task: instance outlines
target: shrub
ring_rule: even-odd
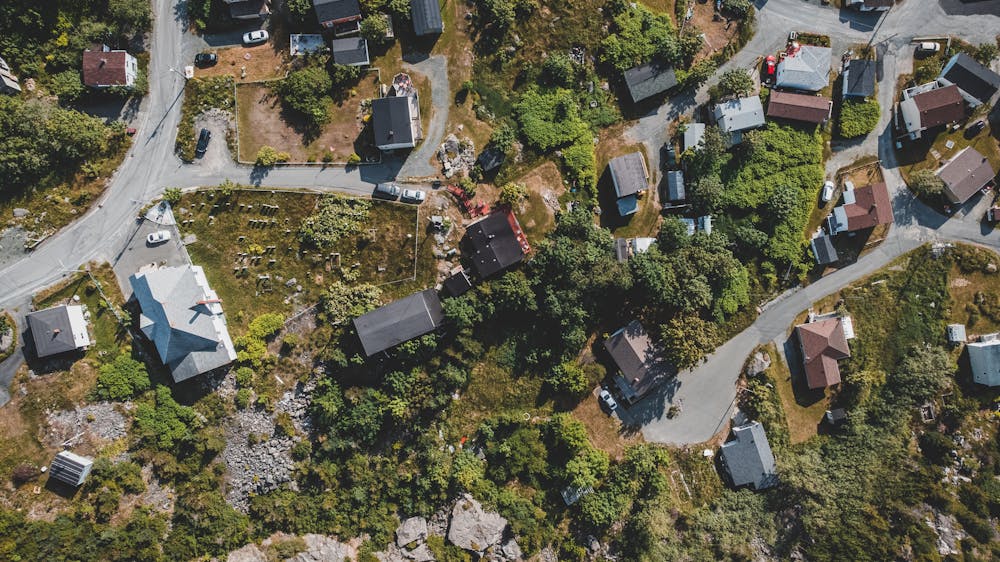
[[[747,94],[753,90],[753,81],[748,72],[742,68],[735,68],[723,73],[717,86],[718,97],[737,96]]]
[[[930,198],[939,196],[943,193],[944,183],[939,176],[929,169],[925,169],[912,173],[910,176],[909,186],[917,195]]]
[[[347,164],[350,165],[356,165],[360,163],[361,161],[361,157],[356,153],[352,152],[349,156],[347,160]]]
[[[515,129],[505,122],[499,125],[492,131],[489,143],[499,150],[505,153],[509,152],[517,138]]]
[[[579,366],[574,363],[567,362],[557,366],[551,370],[549,374],[546,378],[546,382],[557,392],[566,393],[575,396],[581,395],[587,391],[589,382],[585,373]]]
[[[575,74],[575,68],[574,63],[567,54],[561,52],[552,54],[542,63],[541,72],[542,80],[550,85],[558,87],[569,87],[573,85]]]
[[[376,286],[367,283],[356,285],[347,285],[339,281],[334,281],[322,296],[320,302],[327,322],[333,325],[340,325],[355,317],[362,315],[376,308],[380,305],[381,290]]]
[[[128,354],[122,353],[111,362],[100,366],[97,382],[96,394],[103,400],[126,400],[148,390],[151,383],[145,367],[142,363],[133,359]]]
[[[357,234],[367,221],[372,204],[371,200],[334,195],[327,195],[320,199],[318,206],[318,210],[304,221],[299,230],[299,238],[304,243],[319,248],[331,247],[346,237]]]
[[[333,103],[329,93],[333,86],[332,76],[319,66],[311,66],[291,72],[288,77],[277,83],[275,90],[279,95],[286,106],[308,118],[313,126],[317,126],[327,123],[330,119],[329,106]]]
[[[752,11],[752,4],[750,0],[722,0],[722,9],[739,17],[744,17]]]
[[[75,70],[68,70],[54,75],[49,86],[50,91],[59,98],[60,101],[65,103],[75,101],[86,91],[81,79],[80,73]]]
[[[839,124],[840,136],[844,138],[851,138],[866,135],[876,128],[880,115],[880,107],[877,100],[872,99],[863,102],[847,100],[842,105]]]
[[[381,43],[386,41],[386,34],[389,28],[389,24],[387,18],[380,13],[371,14],[364,18],[361,24],[360,31],[360,35],[369,41],[376,43]]]
[[[181,201],[183,194],[180,188],[166,188],[163,195],[163,200],[172,205],[177,205]]]
[[[525,185],[520,183],[508,182],[501,187],[499,196],[499,200],[501,203],[513,206],[528,198],[528,191]]]
[[[291,157],[290,153],[280,151],[268,145],[264,145],[258,151],[255,162],[257,166],[270,167],[282,162],[287,162]]]
[[[250,322],[248,333],[251,337],[262,339],[266,339],[274,335],[284,327],[284,316],[278,313],[265,313],[255,318]]]

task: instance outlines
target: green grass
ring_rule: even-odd
[[[817,434],[818,425],[822,420],[828,405],[828,400],[815,398],[822,397],[823,392],[808,391],[803,380],[793,381],[788,365],[784,361],[783,355],[778,353],[775,345],[769,344],[766,349],[772,360],[771,366],[766,372],[774,385],[781,402],[787,424],[789,443],[793,445],[804,441]]]
[[[36,296],[34,302],[35,308],[39,310],[70,302],[75,295],[79,297],[79,304],[85,305],[91,316],[90,321],[93,331],[93,344],[86,354],[87,358],[95,359],[105,356],[115,356],[126,341],[115,316],[107,307],[95,283],[86,274],[78,273],[68,280]],[[108,264],[103,264],[91,270],[101,289],[116,307],[122,307],[124,301],[113,272]]]

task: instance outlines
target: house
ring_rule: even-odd
[[[334,61],[337,64],[349,66],[366,66],[370,64],[367,40],[360,37],[353,37],[349,38],[340,38],[332,40],[331,45],[331,49]]]
[[[624,80],[634,103],[636,103],[666,91],[678,84],[675,73],[673,68],[655,63],[648,63],[628,69],[624,73]]]
[[[253,20],[263,18],[271,14],[270,4],[270,0],[222,0],[227,4],[231,18],[239,20]]]
[[[1000,340],[994,336],[985,341],[970,343],[966,345],[974,382],[988,386],[1000,386]]]
[[[730,137],[730,144],[739,144],[742,140],[742,132],[760,127],[765,124],[765,117],[760,98],[757,95],[725,101],[713,107],[713,117],[722,131]]]
[[[831,48],[811,45],[800,45],[793,43],[777,66],[775,87],[814,92],[821,90],[829,84],[829,76],[831,68],[832,54]]]
[[[947,338],[950,345],[959,345],[963,344],[967,341],[966,328],[964,324],[949,324],[947,327]]]
[[[842,77],[842,96],[845,98],[867,98],[875,95],[876,73],[876,61],[865,59],[854,59],[844,66]]]
[[[463,243],[469,250],[468,255],[480,278],[487,278],[520,262],[528,252],[527,241],[517,219],[512,212],[498,211],[491,214],[469,225],[463,238]]]
[[[945,165],[937,170],[936,174],[944,183],[944,192],[949,201],[955,204],[962,204],[995,178],[996,173],[988,159],[972,147],[968,146],[960,151]]]
[[[887,187],[884,181],[869,185],[851,190],[845,190],[843,194],[844,204],[834,208],[833,212],[828,218],[828,228],[832,236],[842,232],[854,232],[893,222],[893,211]]]
[[[468,275],[460,265],[452,271],[450,276],[443,281],[443,285],[450,295],[458,297],[472,289],[472,283]]]
[[[772,487],[778,483],[776,462],[763,427],[758,421],[732,428],[733,439],[723,444],[720,451],[721,464],[731,485],[737,488],[746,486],[754,490],[760,490]]]
[[[705,123],[691,123],[686,125],[683,135],[684,151],[696,148],[702,144],[705,131]]]
[[[83,484],[91,471],[93,464],[93,459],[79,455],[69,451],[61,451],[55,457],[49,467],[49,478],[54,479],[64,484],[74,487],[78,487]]]
[[[643,155],[638,151],[612,158],[608,165],[617,200],[617,206],[619,213],[623,217],[638,212],[638,197],[648,189],[649,175]]]
[[[678,170],[672,170],[667,172],[667,201],[674,202],[684,201],[686,198],[686,193],[683,172]]]
[[[795,330],[799,341],[807,384],[810,389],[818,389],[841,383],[841,379],[838,361],[850,357],[850,353],[844,319],[840,317],[831,317],[796,326]]]
[[[313,0],[313,6],[319,23],[324,29],[333,30],[334,36],[340,36],[349,35],[360,31],[361,10],[359,0]]]
[[[887,11],[894,5],[894,0],[848,0],[847,3],[848,6],[863,12],[876,11]]]
[[[413,23],[414,31],[417,36],[438,35],[442,33],[444,29],[440,6],[437,0],[411,0],[410,5],[411,18]]]
[[[0,58],[0,93],[9,94],[15,94],[21,91],[18,78],[13,73],[10,67],[3,58]]]
[[[88,331],[88,325],[84,315],[83,307],[79,305],[61,305],[28,314],[26,319],[34,344],[37,357],[44,357],[86,348],[92,344]]]
[[[422,138],[418,94],[409,76],[401,72],[393,78],[393,85],[386,97],[377,98],[372,101],[372,123],[376,146],[382,150],[392,150],[402,148],[413,148]]]
[[[627,262],[628,260],[636,255],[647,252],[652,244],[656,242],[656,238],[646,237],[638,237],[636,238],[618,238],[614,239],[616,259],[621,263]]]
[[[186,265],[177,267],[167,267],[134,274],[129,279],[133,294],[141,309],[139,328],[154,345],[162,362],[170,370],[174,382],[180,382],[229,364],[236,359],[236,353],[228,331],[227,324],[218,295],[210,287],[201,266]]]
[[[962,96],[957,86],[953,85],[941,87],[936,81],[904,90],[903,99],[899,105],[899,114],[903,122],[903,126],[911,139],[915,140],[920,138],[922,131],[955,122],[965,117],[965,110]]]
[[[829,119],[832,111],[832,100],[822,97],[777,91],[772,91],[768,100],[767,116],[773,118],[779,118],[817,124],[823,123]]]
[[[381,307],[354,319],[354,325],[366,354],[369,357],[412,339],[430,333],[439,327],[444,319],[443,309],[437,293],[434,289],[426,289]]]
[[[1000,87],[1000,76],[965,53],[961,52],[950,58],[943,68],[938,78],[939,83],[946,86],[951,85],[957,86],[964,100],[973,108],[977,107],[982,104],[990,104]]]
[[[809,244],[815,257],[817,265],[825,265],[836,262],[840,259],[832,242],[832,238],[828,234],[824,234],[813,238]]]
[[[657,385],[670,376],[676,373],[676,369],[664,360],[662,349],[654,343],[648,334],[636,319],[614,333],[604,342],[604,347],[619,370],[614,376],[615,383],[625,400],[631,404],[638,401]]]
[[[710,235],[712,232],[712,218],[710,215],[706,215],[697,218],[697,225],[698,229],[706,234]]]
[[[106,88],[115,86],[128,87],[134,86],[138,73],[138,64],[136,58],[123,50],[112,50],[104,45],[100,51],[85,50],[83,54],[83,72],[82,77],[84,85],[95,88]]]

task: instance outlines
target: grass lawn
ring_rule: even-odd
[[[649,160],[645,147],[642,143],[626,144],[622,132],[625,126],[619,125],[602,131],[596,151],[597,170],[599,175],[598,186],[598,198],[602,212],[599,218],[601,226],[610,228],[615,237],[654,236],[659,227],[661,206],[657,200],[656,193],[658,187],[653,180],[661,176],[657,171],[649,168]],[[650,187],[640,199],[637,212],[627,217],[621,217],[618,212],[614,187],[607,165],[610,160],[616,157],[636,151],[640,152],[646,162],[649,175]]]
[[[948,318],[949,323],[966,324],[968,335],[993,333],[1000,331],[1000,310],[997,306],[1000,302],[1000,274],[978,271],[964,274],[956,265],[950,272],[949,291],[952,297],[952,304]]]
[[[336,279],[384,285],[383,290],[387,297],[401,296],[433,283],[433,268],[428,265],[431,239],[423,228],[418,228],[418,210],[415,206],[374,200],[362,236],[349,237],[321,254],[301,244],[297,235],[300,224],[313,213],[320,195],[311,193],[236,190],[227,200],[216,190],[204,190],[186,194],[177,208],[178,221],[194,219],[193,225],[181,226],[183,235],[194,234],[199,240],[187,247],[193,262],[204,267],[210,283],[224,301],[231,332],[236,336],[242,333],[252,318],[265,312],[278,312],[287,315],[298,309],[315,303],[327,285]],[[239,258],[238,253],[252,253],[251,245],[276,247],[255,264]],[[280,209],[274,213],[261,214],[262,205],[276,205]],[[252,221],[275,221],[274,226],[253,226]],[[239,211],[239,205],[253,205],[253,211]],[[373,241],[365,241],[369,229],[375,229]],[[209,225],[208,214],[215,214],[214,224]],[[340,253],[339,263],[329,255]],[[270,275],[270,282],[260,279],[261,275]],[[302,292],[296,296],[296,285],[302,286]],[[233,274],[236,267],[242,268],[238,274]],[[294,278],[296,283],[286,286]],[[217,203],[221,208],[212,210]]]
[[[935,169],[966,147],[971,146],[987,158],[995,169],[1000,169],[1000,148],[997,143],[1000,138],[1000,130],[987,120],[987,127],[973,138],[966,138],[964,126],[957,131],[953,131],[949,128],[940,128],[936,131],[925,131],[922,138],[916,141],[904,141],[902,150],[897,151],[901,171],[905,180],[909,181],[910,174],[922,169]],[[976,115],[968,119],[963,125],[969,125],[981,118],[986,119],[985,115]],[[954,142],[953,148],[947,148],[948,141]]]
[[[523,184],[528,188],[528,200],[516,210],[516,214],[530,241],[542,239],[555,228],[555,211],[552,205],[560,206],[559,199],[565,191],[561,174],[557,166],[552,161],[545,161],[539,166],[514,181]]]
[[[572,411],[572,415],[586,425],[589,440],[595,447],[608,453],[612,459],[619,460],[623,457],[625,449],[630,445],[644,441],[640,432],[623,434],[623,428],[620,420],[607,414],[600,406],[596,390],[582,399]]]
[[[766,349],[772,360],[768,373],[774,384],[781,401],[788,427],[790,444],[800,443],[817,434],[817,429],[828,407],[829,402],[822,392],[809,391],[801,377],[793,381],[788,365],[784,361],[783,355],[779,354],[774,344],[769,344]],[[818,395],[821,399],[817,400]]]

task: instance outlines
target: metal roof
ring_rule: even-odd
[[[675,73],[673,68],[655,63],[648,63],[624,71],[624,78],[633,101],[638,102],[670,89],[678,84]]]
[[[418,36],[432,35],[442,33],[444,29],[444,25],[442,19],[440,6],[437,0],[411,0],[410,5],[411,16],[415,33]]]
[[[1000,386],[1000,340],[990,340],[992,341],[968,343],[966,347],[969,357],[971,370],[974,382],[989,386]]]
[[[686,194],[683,171],[678,170],[672,170],[667,172],[667,183],[668,201],[682,201],[686,199]]]
[[[776,77],[775,86],[780,87],[808,91],[818,91],[829,85],[829,76],[831,68],[832,54],[831,48],[811,45],[802,45],[793,53],[785,57],[778,63]]]
[[[50,477],[74,487],[81,485],[89,474],[93,464],[93,460],[89,458],[78,455],[69,451],[63,451],[57,454],[50,465],[49,473]]]
[[[721,458],[723,465],[728,473],[733,486],[738,487],[747,485],[756,490],[768,488],[777,484],[777,472],[775,459],[763,427],[759,422],[755,421],[749,424],[731,429],[734,439],[722,445],[721,450]]]
[[[331,48],[335,64],[353,66],[363,66],[369,64],[369,54],[367,40],[359,37],[335,39],[331,42]]]
[[[409,340],[426,334],[436,329],[442,323],[444,316],[441,303],[437,293],[434,289],[426,289],[386,305],[354,319],[355,327],[367,356],[371,356]]]
[[[752,129],[762,126],[765,122],[764,113],[760,98],[757,95],[725,101],[716,105],[713,110],[713,114],[722,132],[730,133]]]

